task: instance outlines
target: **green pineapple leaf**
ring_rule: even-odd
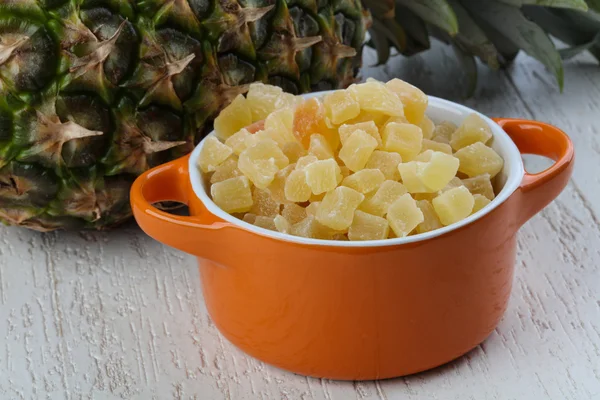
[[[597,12],[600,12],[600,0],[587,0],[586,2],[589,8]]]
[[[566,8],[579,9],[577,10],[588,11],[588,6],[584,0],[497,0],[503,3],[519,7],[525,5],[532,5],[549,7]]]
[[[592,40],[586,43],[579,45],[559,50],[559,54],[560,54],[563,60],[566,60],[574,57],[579,54],[583,52],[591,49],[600,45],[600,33],[598,33]]]
[[[397,3],[411,10],[426,22],[447,31],[450,35],[454,35],[458,33],[458,21],[451,6],[444,0],[397,0]]]

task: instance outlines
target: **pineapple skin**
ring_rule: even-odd
[[[369,16],[359,0],[48,0],[12,0],[0,3],[0,222],[45,231],[60,229],[103,229],[117,225],[130,217],[129,188],[135,178],[147,169],[190,152],[212,127],[213,118],[239,94],[246,92],[250,83],[258,81],[276,85],[293,94],[346,87],[354,81],[360,67],[362,47]]]

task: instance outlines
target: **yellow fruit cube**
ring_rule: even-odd
[[[241,176],[232,178],[216,183],[211,186],[211,195],[212,199],[217,206],[226,212],[230,213],[245,212],[249,211],[253,204],[253,201],[251,187],[249,180],[244,176]]]
[[[412,161],[421,162],[429,162],[434,152],[433,150],[427,150],[420,153],[420,154],[414,157]]]
[[[447,226],[457,222],[465,218],[470,215],[474,206],[474,200],[473,196],[465,186],[459,186],[461,187],[454,188],[442,193],[432,201],[433,206],[442,224]]]
[[[359,205],[364,199],[364,195],[348,187],[340,186],[327,193],[323,199],[317,210],[316,218],[318,222],[332,229],[340,231],[349,228],[352,223],[355,211]]]
[[[347,177],[340,183],[344,186],[349,187],[361,193],[366,194],[371,192],[377,189],[385,180],[385,176],[380,170],[376,169],[363,169]]]
[[[311,189],[308,185],[306,181],[306,175],[304,171],[300,170],[293,170],[287,178],[285,185],[285,196],[288,201],[297,202],[303,202],[308,201],[311,195]]]
[[[252,135],[249,131],[245,129],[241,129],[241,130],[229,137],[225,142],[226,145],[232,148],[234,154],[239,155],[242,151],[246,149],[246,140]]]
[[[456,177],[453,177],[448,183],[441,191],[443,192],[456,187],[464,186],[463,183],[460,178]]]
[[[357,130],[361,130],[367,133],[377,140],[378,147],[383,147],[382,141],[377,125],[372,121],[368,121],[354,124],[345,124],[339,127],[338,131],[341,143],[344,144],[349,137]]]
[[[488,124],[478,115],[473,113],[467,116],[459,127],[453,133],[451,137],[450,144],[455,151],[477,142],[486,143],[492,138],[492,131]]]
[[[404,237],[409,235],[418,225],[424,221],[424,215],[417,205],[416,201],[408,194],[404,194],[398,198],[389,206],[386,218],[388,221],[391,228],[397,237]]]
[[[312,193],[316,195],[335,189],[338,184],[341,180],[341,173],[340,168],[334,159],[329,159],[325,160],[321,160],[313,162],[304,168],[304,171],[306,175],[306,182],[310,188]]]
[[[360,204],[359,209],[370,214],[382,217],[388,212],[388,207],[397,199],[401,196],[407,193],[407,191],[403,184],[395,181],[385,180],[377,190],[374,195],[371,195]]]
[[[452,148],[449,144],[435,141],[433,140],[423,139],[422,142],[422,152],[429,150],[442,152],[448,154],[452,154]]]
[[[308,154],[308,155],[300,157],[296,163],[296,165],[295,169],[299,170],[303,170],[304,169],[309,165],[319,160],[316,156],[312,154]]]
[[[296,101],[294,97],[285,94],[281,88],[273,85],[266,85],[262,83],[252,83],[246,97],[247,101],[246,103],[250,109],[253,121],[255,122],[266,119],[270,113],[278,109],[294,105]]]
[[[490,174],[484,174],[470,178],[463,179],[462,183],[473,195],[478,194],[482,195],[491,200],[495,199],[495,194],[490,178]]]
[[[266,189],[273,181],[277,172],[288,165],[289,161],[278,146],[273,140],[263,140],[255,145],[244,150],[239,156],[238,167],[251,182],[260,189]]]
[[[460,162],[459,171],[470,177],[474,177],[478,175],[487,174],[492,178],[502,170],[504,163],[502,158],[491,148],[480,142],[476,142],[457,151],[454,155]]]
[[[255,221],[254,219],[253,225],[257,226],[258,227],[270,230],[277,230],[276,227],[274,220],[274,217],[260,216],[256,216]]]
[[[326,120],[327,119],[324,106],[317,98],[310,98],[297,106],[295,110],[293,125],[293,132],[296,137],[302,144],[305,148],[309,147],[311,135],[317,133],[325,136],[332,149],[337,149],[339,145],[339,137],[336,130],[329,127]]]
[[[204,140],[204,143],[200,153],[198,163],[201,170],[205,173],[215,171],[219,165],[229,158],[229,157],[233,152],[230,147],[222,143],[215,136],[210,136]]]
[[[330,158],[334,158],[334,153],[325,137],[320,134],[313,134],[310,138],[309,153],[315,155],[318,159],[322,160]]]
[[[328,117],[334,124],[338,125],[343,123],[358,116],[360,112],[360,106],[352,93],[345,90],[340,90],[327,95],[324,99],[324,105],[326,109],[326,113]]]
[[[313,201],[315,202],[311,202],[306,208],[306,214],[309,215],[316,216],[318,208],[321,203],[321,201]]]
[[[372,136],[361,130],[356,130],[346,141],[343,145],[338,155],[339,157],[350,170],[355,172],[363,169],[377,146],[377,141]]]
[[[437,137],[441,137],[446,138],[449,142],[453,134],[456,130],[458,128],[454,123],[447,121],[443,121],[435,127],[434,131],[432,135],[434,138]]]
[[[386,219],[357,210],[356,209],[352,223],[353,224],[349,227],[348,236],[349,240],[354,241],[379,240],[386,239],[389,233],[389,224]]]
[[[245,213],[243,217],[243,221],[248,223],[250,224],[254,224],[255,221],[257,216],[255,214],[249,213]]]
[[[285,185],[288,175],[293,171],[295,166],[294,164],[291,164],[286,167],[280,170],[276,173],[274,178],[270,185],[268,186],[268,190],[274,201],[280,204],[284,204],[289,203],[285,196]]]
[[[404,107],[404,115],[409,122],[413,124],[418,124],[423,120],[428,104],[428,97],[418,88],[402,80],[396,78],[385,83],[386,87],[396,94],[401,100]]]
[[[283,138],[284,143],[291,142],[298,142],[294,134],[293,135],[293,130],[294,108],[290,107],[279,109],[274,111],[266,117],[264,129],[279,132],[279,136]]]
[[[282,148],[283,152],[289,160],[290,163],[295,163],[303,156],[307,155],[307,151],[304,148],[299,142],[295,141],[291,141],[284,144]]]
[[[409,193],[430,193],[434,191],[425,186],[421,179],[419,172],[423,170],[426,164],[425,162],[412,161],[407,163],[402,163],[398,165],[398,170],[401,176],[402,182]]]
[[[401,178],[398,169],[398,165],[401,163],[402,159],[398,153],[375,150],[372,154],[367,163],[365,168],[370,169],[379,169],[384,175],[387,180],[392,180],[397,181]]]
[[[323,225],[316,220],[314,216],[308,215],[307,217],[298,223],[293,225],[291,231],[292,235],[308,238],[313,238],[317,239],[330,240],[340,233],[330,228]]]
[[[215,135],[220,139],[224,141],[241,129],[246,127],[252,124],[252,115],[249,106],[245,97],[240,94],[226,107],[225,107],[215,119],[214,124]]]
[[[276,229],[278,232],[287,234],[291,232],[291,227],[290,223],[286,220],[286,218],[280,215],[276,215],[278,216],[275,216],[273,221]]]
[[[439,136],[434,136],[431,140],[435,142],[447,145],[451,147],[449,143],[450,143],[450,141],[447,137],[438,135]]]
[[[473,194],[474,202],[473,208],[472,210],[472,214],[476,213],[477,212],[482,209],[491,202],[491,200],[484,196],[479,194],[475,194],[474,196]]]
[[[215,170],[210,179],[210,183],[212,184],[226,180],[235,177],[243,175],[237,166],[238,162],[238,158],[232,155],[225,161],[218,166]]]
[[[423,222],[418,225],[416,229],[417,233],[423,233],[435,230],[443,227],[437,215],[433,206],[430,201],[426,200],[418,200],[417,205],[423,214],[424,218]]]
[[[293,225],[303,220],[307,216],[306,209],[294,203],[290,203],[283,206],[282,216],[292,225]]]
[[[267,190],[260,189],[255,186],[252,191],[253,193],[253,203],[252,207],[249,212],[254,214],[258,216],[266,216],[273,217],[279,214],[280,210],[280,204],[273,199],[271,193]]]
[[[421,143],[423,138],[421,129],[418,126],[404,123],[394,123],[387,124],[383,132],[383,146],[386,151],[395,152],[401,155],[403,161],[410,161],[421,152],[422,143]]]
[[[367,112],[362,110],[357,117],[345,122],[345,124],[349,125],[353,125],[366,122],[374,122],[377,127],[382,127],[386,122],[389,118],[389,116],[385,114]]]
[[[359,84],[352,84],[347,90],[353,94],[360,105],[361,110],[373,113],[391,116],[404,116],[404,108],[400,99],[382,83],[371,81]]]
[[[459,160],[451,155],[440,152],[432,152],[429,161],[423,164],[418,164],[417,169],[417,176],[422,183],[432,192],[443,189],[455,176],[459,166]]]
[[[421,129],[423,134],[423,138],[426,139],[430,139],[433,137],[433,133],[435,128],[435,125],[431,119],[426,115],[425,114],[423,118],[421,121],[418,125]]]

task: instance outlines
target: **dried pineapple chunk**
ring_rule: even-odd
[[[380,170],[376,169],[363,169],[347,177],[340,183],[344,186],[349,187],[361,193],[366,194],[371,192],[377,189],[385,180],[385,176]]]
[[[386,87],[396,94],[400,99],[404,107],[404,115],[409,122],[413,124],[418,124],[423,120],[428,104],[428,97],[418,88],[402,80],[396,78],[385,83]]]
[[[479,194],[484,196],[490,200],[494,200],[495,196],[494,190],[491,182],[489,174],[483,174],[471,178],[467,178],[462,180],[462,184],[474,195]]]
[[[422,171],[426,163],[422,162],[415,161],[411,161],[407,163],[402,163],[398,165],[398,170],[401,176],[401,180],[405,187],[408,192],[413,194],[420,193],[430,193],[434,191],[425,186],[420,177],[419,171]]]
[[[432,192],[438,191],[442,189],[454,178],[459,167],[459,160],[451,155],[445,153],[432,151],[429,159],[426,163],[417,165],[417,176],[422,183]]]
[[[295,169],[302,170],[304,169],[309,165],[319,160],[315,155],[309,154],[308,155],[300,157],[296,163],[296,165]]]
[[[201,170],[205,173],[215,171],[219,165],[229,158],[233,151],[230,147],[222,143],[215,136],[210,136],[204,140],[204,143],[200,153],[198,163]]]
[[[292,107],[288,107],[280,109],[274,111],[265,119],[264,130],[271,130],[279,133],[279,135],[282,139],[284,144],[288,142],[298,142],[293,132],[294,108]]]
[[[428,150],[439,151],[448,154],[452,154],[452,147],[448,144],[426,139],[424,138],[422,141],[422,152],[424,152]]]
[[[232,155],[226,160],[217,167],[212,175],[210,179],[210,183],[212,184],[226,180],[235,177],[243,175],[237,166],[238,162],[238,158]]]
[[[372,154],[367,163],[365,168],[370,169],[379,169],[384,175],[387,180],[392,180],[397,181],[401,178],[398,169],[398,165],[401,163],[402,159],[398,153],[375,150]]]
[[[455,151],[477,142],[486,143],[492,138],[492,131],[488,124],[478,115],[473,113],[467,116],[462,123],[453,133],[451,137],[450,144]]]
[[[292,225],[293,225],[303,220],[307,216],[306,209],[294,203],[290,203],[283,206],[282,216]]]
[[[350,170],[355,172],[363,169],[377,146],[377,141],[372,136],[361,130],[355,130],[346,141],[343,145],[338,155],[338,156]]]
[[[353,124],[345,124],[340,126],[338,130],[340,139],[342,144],[343,145],[348,138],[357,130],[361,130],[367,133],[377,140],[378,148],[383,146],[382,140],[377,126],[374,121],[369,121]]]
[[[442,193],[432,201],[433,206],[442,224],[447,226],[457,222],[465,218],[470,215],[474,206],[474,200],[473,196],[465,186],[459,186],[461,187],[454,188]]]
[[[386,217],[391,228],[397,237],[404,237],[410,234],[418,225],[424,221],[424,216],[414,199],[408,194],[404,194],[395,200],[389,207]]]
[[[296,107],[293,122],[293,130],[294,134],[304,147],[308,148],[310,144],[310,138],[312,134],[320,134],[326,137],[332,149],[337,149],[339,145],[339,137],[336,130],[329,127],[326,121],[326,115],[324,105],[316,98],[310,98],[305,101]]]
[[[280,215],[276,215],[278,216],[275,216],[273,221],[276,229],[278,232],[287,234],[291,232],[291,227],[290,223],[286,220],[286,218]]]
[[[497,174],[502,170],[504,163],[503,159],[491,148],[480,142],[476,142],[457,151],[454,155],[460,162],[459,171],[471,177],[488,173],[492,179]]]
[[[352,84],[347,90],[353,94],[360,105],[361,110],[373,113],[399,117],[404,116],[404,108],[400,99],[382,83],[373,81],[357,84]]]
[[[268,187],[274,179],[277,172],[288,165],[289,161],[278,146],[273,140],[263,140],[255,145],[244,150],[239,156],[238,167],[246,177],[251,180],[253,184],[259,188],[264,189]]]
[[[348,187],[340,186],[327,193],[323,199],[317,210],[316,218],[318,222],[332,229],[340,231],[349,228],[352,223],[355,211],[359,205],[364,199],[364,195]]]
[[[386,219],[357,210],[356,209],[352,223],[353,224],[349,227],[348,236],[349,240],[354,241],[377,240],[387,239],[389,232],[389,224]]]
[[[352,93],[346,90],[342,90],[331,93],[324,97],[324,104],[328,118],[335,124],[338,125],[343,123],[358,116],[360,112],[360,105]]]
[[[246,98],[247,102],[246,103],[250,109],[253,121],[259,121],[267,118],[269,114],[278,109],[294,105],[296,101],[294,96],[284,93],[282,89],[273,85],[266,85],[262,83],[252,83],[249,88]]]
[[[313,201],[315,202],[311,202],[306,208],[306,214],[309,215],[316,216],[318,208],[321,203],[321,201]]]
[[[243,221],[248,223],[250,224],[254,224],[255,221],[257,216],[255,214],[249,213],[245,213],[243,217]]]
[[[421,152],[422,142],[423,137],[421,129],[418,126],[404,123],[398,123],[394,122],[386,125],[383,132],[383,145],[385,150],[388,151],[395,152],[401,155],[403,161],[410,161]]]
[[[245,212],[249,211],[253,204],[253,201],[251,187],[249,180],[244,176],[232,178],[213,184],[211,187],[211,197],[217,206],[226,212],[230,213]]]
[[[288,175],[294,170],[295,166],[294,164],[291,164],[286,167],[280,170],[276,173],[274,178],[270,185],[268,186],[268,190],[274,201],[280,204],[284,204],[289,203],[285,196],[285,185]]]
[[[367,112],[362,110],[357,117],[345,122],[345,125],[355,125],[361,123],[369,122],[373,122],[378,128],[383,126],[389,118],[389,116],[385,114]]]
[[[425,114],[422,120],[418,125],[421,129],[423,134],[423,138],[426,139],[430,139],[433,137],[433,133],[435,128],[435,125],[433,121],[426,115]]]
[[[472,214],[476,213],[490,203],[491,203],[491,200],[484,196],[479,194],[475,194],[474,196],[473,194],[474,203],[472,211]]]
[[[273,217],[279,214],[280,210],[280,204],[273,199],[271,194],[269,191],[261,189],[254,187],[252,191],[253,193],[253,203],[252,207],[249,212],[254,214],[258,216],[264,216]]]
[[[310,188],[312,193],[316,195],[335,189],[335,188],[341,180],[341,173],[340,168],[334,159],[329,159],[325,160],[321,160],[313,162],[304,168],[304,171],[306,175],[306,182]]]
[[[294,170],[289,175],[286,180],[284,191],[285,191],[285,196],[288,201],[297,202],[303,202],[308,201],[311,195],[311,187],[307,184],[306,179],[306,175],[304,171],[300,170]]]
[[[430,201],[426,200],[418,200],[417,205],[423,214],[424,218],[423,222],[418,225],[416,229],[417,233],[423,233],[435,230],[443,227],[443,226],[438,217],[433,206]]]
[[[274,220],[274,217],[260,216],[257,215],[253,223],[252,224],[258,227],[274,231],[277,230],[276,227]]]
[[[304,148],[299,142],[295,141],[291,141],[284,144],[282,148],[283,152],[289,160],[290,163],[295,163],[302,157],[307,155],[307,151]]]
[[[453,123],[448,121],[444,121],[435,126],[432,136],[434,138],[438,137],[442,137],[446,139],[448,144],[453,134],[458,127]]]
[[[246,141],[252,134],[248,130],[244,128],[239,131],[228,138],[225,142],[226,145],[232,148],[233,152],[237,155],[241,154],[242,151],[246,149]]]
[[[320,134],[313,134],[310,138],[309,153],[315,155],[318,159],[322,160],[330,158],[334,158],[334,153],[325,137]]]
[[[214,124],[215,135],[220,139],[224,141],[240,130],[252,124],[252,115],[246,98],[240,94],[226,107],[225,107],[215,119]]]
[[[370,214],[382,217],[388,212],[388,207],[399,197],[407,193],[407,191],[404,185],[395,181],[387,180],[381,184],[381,185],[374,194],[369,195],[359,206],[359,209]]]

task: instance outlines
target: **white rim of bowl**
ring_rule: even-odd
[[[218,207],[207,194],[202,183],[202,177],[196,163],[205,140],[199,143],[191,154],[188,167],[193,191],[209,212],[221,219],[253,233],[275,239],[299,244],[332,247],[374,247],[395,246],[423,241],[443,235],[465,226],[491,212],[510,197],[521,184],[525,172],[520,152],[514,143],[502,128],[487,116],[465,106],[433,96],[428,96],[429,100],[428,109],[433,108],[443,109],[447,112],[453,111],[465,115],[471,113],[476,113],[488,123],[492,130],[494,143],[497,143],[507,153],[504,157],[504,165],[503,172],[510,164],[510,173],[499,194],[487,205],[476,213],[454,224],[428,232],[400,238],[364,241],[340,241],[306,238],[269,230],[252,225],[229,214]],[[334,91],[323,91],[304,94],[303,98],[320,97]],[[207,137],[215,133],[211,132]]]

